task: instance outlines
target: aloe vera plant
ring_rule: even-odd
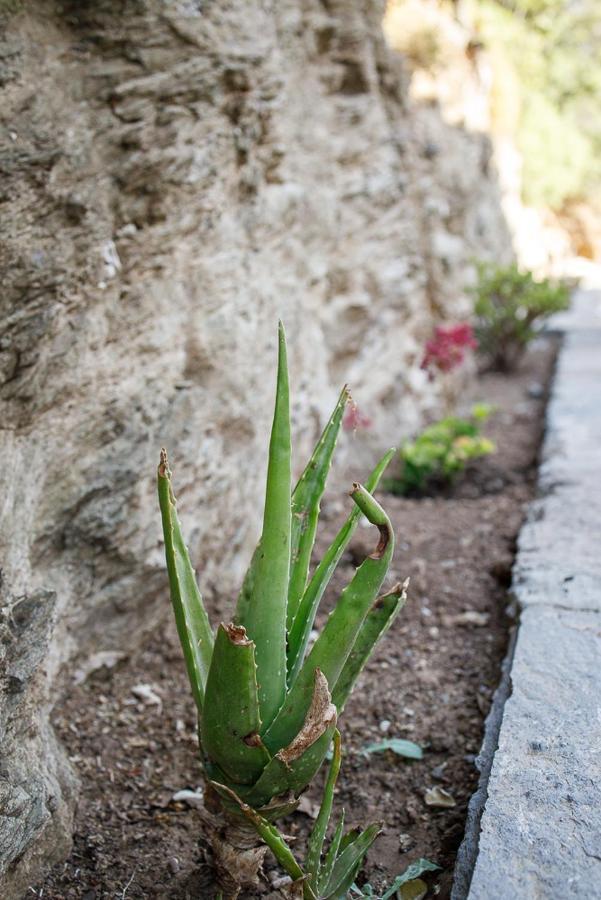
[[[205,609],[179,524],[166,451],[162,450],[158,473],[158,487],[172,604],[192,691],[198,711],[200,752],[206,778],[225,813],[245,821],[247,807],[268,824],[295,808],[299,795],[323,763],[334,736],[338,717],[359,674],[376,643],[405,602],[405,588],[400,584],[378,597],[393,554],[394,538],[389,518],[372,494],[395,451],[391,449],[377,464],[364,486],[355,484],[351,493],[355,506],[310,578],[309,573],[321,498],[349,394],[345,387],[296,487],[291,490],[291,448],[287,360],[284,330],[280,323],[275,409],[269,448],[268,470],[262,533],[241,589],[232,622],[220,624],[214,634]],[[321,598],[362,514],[379,529],[379,540],[374,552],[365,559],[339,598],[322,631],[309,650],[310,637]]]

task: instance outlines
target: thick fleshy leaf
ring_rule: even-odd
[[[286,689],[286,616],[288,583],[290,568],[291,488],[291,451],[288,378],[286,344],[284,330],[280,322],[277,384],[274,416],[269,451],[269,458],[262,534],[239,598],[235,619],[236,624],[244,626],[250,639],[254,642],[261,716],[264,729],[272,721],[283,701]]]
[[[290,791],[296,795],[308,784],[321,765],[328,751],[336,725],[336,710],[332,703],[326,679],[317,668],[314,673],[314,687],[310,704],[301,727],[291,741],[274,755],[253,787],[239,792],[243,799],[255,808],[270,802],[273,798]]]
[[[292,495],[291,518],[291,563],[288,595],[287,626],[290,629],[306,586],[311,555],[313,549],[318,522],[320,503],[325,487],[327,477],[343,417],[344,410],[350,396],[346,385],[342,391],[335,408]]]
[[[334,790],[341,764],[341,743],[340,732],[336,730],[334,737],[333,753],[320,809],[309,837],[305,867],[311,886],[317,893],[319,871],[322,851],[325,837],[332,810]]]
[[[211,787],[223,798],[238,805],[241,813],[254,828],[262,839],[272,851],[278,862],[294,880],[304,879],[304,873],[295,858],[284,838],[276,827],[272,825],[247,804],[232,790],[227,786],[211,781]],[[312,892],[307,896],[313,900]]]
[[[171,476],[166,451],[162,448],[158,470],[157,483],[165,546],[165,551],[172,604],[187,671],[195,701],[199,711],[202,709],[206,684],[213,648],[213,634],[197,583],[196,578],[182,534],[176,510],[176,503],[171,484]]]
[[[259,736],[261,725],[256,677],[255,648],[242,626],[220,624],[218,629],[206,686],[204,710],[201,720],[201,745],[205,756],[217,763],[230,780],[236,783],[253,784],[271,758]]]
[[[325,857],[324,862],[319,871],[317,885],[317,892],[320,897],[329,881],[336,860],[339,852],[343,835],[345,815],[344,809]]]
[[[336,684],[356,640],[362,624],[385,578],[394,549],[394,537],[390,520],[378,502],[362,486],[355,484],[351,495],[362,513],[380,530],[380,540],[375,550],[358,568],[350,584],[346,587],[312,648],[273,723],[264,734],[264,742],[270,752],[277,752],[278,748],[287,744],[299,729],[309,707],[313,693],[314,674],[316,670],[322,671],[329,684]]]
[[[319,604],[339,561],[353,535],[361,516],[361,509],[356,505],[317,567],[304,593],[288,635],[288,658],[289,686],[293,683],[303,662],[309,639]],[[366,482],[366,488],[371,494],[375,491],[383,474],[396,452],[396,448],[392,448],[381,458]]]
[[[364,667],[380,637],[388,630],[398,613],[406,603],[408,579],[403,585],[399,584],[386,594],[377,598],[368,613],[363,623],[350,653],[334,688],[332,698],[340,715],[357,678]]]
[[[323,893],[324,900],[344,900],[348,891],[356,876],[367,852],[377,837],[381,829],[380,823],[374,823],[358,835],[339,855],[335,863],[328,883]]]

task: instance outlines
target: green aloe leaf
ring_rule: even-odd
[[[277,386],[274,416],[269,451],[269,458],[262,534],[239,598],[235,619],[236,624],[243,625],[256,648],[257,678],[259,686],[259,701],[263,728],[270,724],[283,702],[286,689],[286,617],[288,582],[290,570],[291,488],[291,452],[288,375],[285,333],[280,321]]]
[[[325,836],[332,811],[334,790],[341,764],[341,743],[340,732],[335,730],[333,752],[323,797],[319,812],[308,840],[308,848],[305,866],[312,888],[317,892],[320,863]]]
[[[253,784],[271,758],[259,736],[261,725],[259,710],[254,643],[248,640],[244,627],[221,624],[218,629],[206,686],[204,710],[201,721],[201,745],[206,756],[217,763],[230,780],[244,784]]]
[[[350,396],[346,385],[342,391],[335,408],[292,495],[291,546],[291,561],[288,597],[287,625],[290,630],[306,586],[310,561],[318,523],[320,503],[342,421],[344,410]]]
[[[158,493],[162,519],[166,559],[172,604],[187,671],[197,708],[202,711],[205,689],[213,648],[213,634],[197,583],[196,578],[182,534],[176,510],[176,502],[171,483],[171,478],[166,451],[162,449],[157,479]]]
[[[304,593],[288,635],[288,659],[289,685],[293,683],[302,665],[319,604],[333,574],[356,528],[361,516],[361,509],[356,505],[317,567]],[[396,452],[396,448],[392,448],[381,458],[366,482],[366,488],[371,494],[375,491],[383,474]]]
[[[408,580],[403,585],[398,584],[389,592],[377,598],[368,613],[363,623],[350,653],[334,688],[332,698],[337,710],[341,714],[358,676],[368,660],[376,644],[384,633],[389,629],[396,616],[406,603]]]
[[[350,584],[346,587],[312,648],[273,723],[264,735],[264,743],[271,752],[286,744],[299,729],[311,702],[315,670],[321,670],[330,685],[336,684],[356,640],[362,624],[385,578],[394,549],[394,537],[390,520],[382,508],[365,488],[356,483],[351,494],[360,511],[380,530],[380,540],[376,549],[358,568]]]
[[[343,809],[340,820],[325,857],[324,864],[320,867],[317,884],[317,892],[320,897],[331,876],[334,865],[338,855],[343,834],[345,814]]]
[[[241,797],[253,807],[260,807],[283,794],[292,791],[295,795],[307,785],[323,762],[330,746],[336,725],[336,710],[332,703],[326,679],[318,668],[314,673],[312,699],[301,726],[293,738],[274,755],[253,787],[247,790],[240,790]]]
[[[337,858],[327,885],[323,893],[324,900],[344,900],[357,874],[367,852],[377,837],[381,829],[380,823],[374,823],[355,837],[342,851]]]

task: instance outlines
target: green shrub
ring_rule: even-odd
[[[494,264],[480,264],[478,268],[478,282],[470,291],[474,297],[474,310],[476,317],[476,326],[475,330],[480,352],[491,367],[503,371],[512,369],[544,320],[553,314],[566,309],[569,303],[569,290],[565,285],[546,279],[536,281],[531,272],[521,272],[515,264],[505,267]]]
[[[464,469],[468,461],[488,454],[494,451],[495,447],[494,443],[480,434],[480,426],[490,415],[492,408],[486,404],[478,404],[473,407],[471,417],[467,420],[456,417],[447,417],[427,427],[414,441],[406,443],[400,450],[402,467],[400,477],[388,482],[389,489],[394,493],[403,495],[416,491],[422,491],[439,482],[449,482]]]

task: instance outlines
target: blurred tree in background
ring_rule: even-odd
[[[547,206],[559,210],[568,200],[583,200],[601,209],[601,5],[598,0],[471,0],[470,11],[482,42],[491,53],[495,70],[495,93],[501,95],[498,106],[507,108],[508,102],[502,98],[503,91],[519,91],[516,142],[523,156],[523,193],[525,202],[537,206]],[[501,69],[509,67],[513,70],[514,77],[504,78]]]

